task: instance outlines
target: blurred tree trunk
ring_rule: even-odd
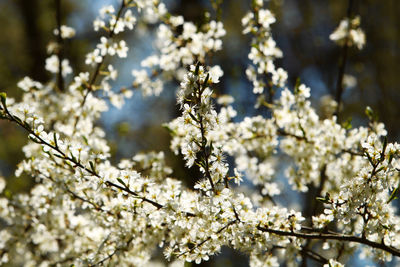
[[[48,78],[44,68],[43,68],[45,60],[46,54],[44,49],[46,46],[41,29],[39,23],[39,19],[41,10],[39,6],[39,0],[17,0],[16,3],[18,7],[23,21],[23,25],[26,39],[25,46],[27,53],[30,57],[28,71],[30,72],[26,74],[36,80],[44,81]],[[53,19],[51,16],[50,20]]]

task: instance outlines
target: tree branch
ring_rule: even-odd
[[[61,158],[74,164],[74,166],[79,168],[96,177],[102,179],[102,177],[95,171],[83,165],[72,157],[68,156],[55,145],[53,145],[44,140],[31,129],[29,125],[25,124],[19,120],[14,117],[8,110],[5,105],[3,108],[7,115],[6,119],[10,120],[12,122],[16,123],[26,130],[30,134],[34,136],[40,144],[47,146],[58,153],[60,158]],[[152,205],[158,209],[164,208],[164,206],[152,200],[142,196],[135,192],[130,190],[129,188],[123,187],[114,183],[110,181],[106,181],[105,183],[107,186],[116,188],[123,191]],[[192,216],[190,217],[196,216],[192,213],[188,212],[183,212],[188,216]]]
[[[400,257],[400,250],[386,245],[381,243],[374,242],[365,238],[350,235],[346,235],[338,233],[311,233],[293,232],[277,230],[272,229],[260,226],[257,226],[257,229],[263,232],[268,232],[280,236],[288,236],[300,238],[310,240],[310,239],[315,240],[335,240],[349,242],[353,242],[366,245],[370,247],[380,249],[389,253],[395,256]]]
[[[64,91],[64,79],[62,73],[63,50],[63,39],[61,33],[61,0],[55,0],[56,6],[56,20],[58,33],[57,36],[57,55],[59,63],[58,65],[57,82],[58,87],[61,92]]]
[[[347,17],[349,25],[348,24],[347,34],[345,38],[345,42],[342,49],[342,56],[340,60],[339,66],[338,77],[336,87],[336,98],[337,106],[334,115],[336,115],[337,119],[339,118],[340,107],[342,102],[342,97],[344,89],[343,86],[343,80],[346,64],[347,63],[348,51],[349,45],[348,45],[350,29],[350,19],[352,12],[353,4],[353,0],[349,0],[349,2],[347,10]]]

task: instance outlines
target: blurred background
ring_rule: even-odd
[[[400,75],[400,2],[396,0],[354,0],[353,13],[361,15],[361,28],[365,31],[367,43],[362,51],[350,47],[345,73],[354,77],[352,84],[346,87],[343,96],[343,110],[340,116],[341,122],[351,118],[353,126],[366,125],[367,120],[363,110],[370,105],[387,127],[389,141],[398,141],[400,136],[400,126],[397,121],[400,116],[400,87],[398,79]],[[285,56],[275,63],[288,71],[290,84],[294,84],[298,77],[311,88],[312,102],[315,108],[320,109],[321,100],[327,95],[335,95],[341,48],[329,40],[329,36],[345,16],[349,0],[270,0],[265,3],[277,17],[277,22],[272,27],[274,38]],[[15,84],[24,77],[28,76],[43,83],[55,78],[45,71],[44,63],[47,56],[46,47],[49,42],[56,40],[52,32],[56,27],[55,0],[0,0],[0,24],[2,28],[0,36],[0,90],[17,99],[21,98],[21,91]],[[169,134],[160,125],[178,115],[175,99],[176,84],[171,83],[159,97],[144,98],[137,91],[122,109],[111,108],[109,112],[105,113],[99,123],[106,129],[112,152],[112,161],[117,162],[122,158],[127,158],[141,151],[164,151],[176,177],[182,179],[189,185],[194,182],[187,178],[196,175],[196,170],[185,170],[183,161],[169,152]],[[236,98],[234,107],[238,110],[238,120],[264,111],[255,110],[251,84],[246,79],[244,71],[249,62],[248,57],[250,37],[242,35],[241,19],[250,8],[250,1],[236,0],[224,0],[222,6],[222,19],[228,34],[223,38],[224,50],[214,55],[213,63],[221,66],[225,74],[218,88],[219,92],[232,94]],[[92,22],[102,5],[117,3],[110,0],[62,0],[62,23],[75,28],[78,34],[65,44],[65,57],[69,59],[75,74],[88,69],[83,60],[86,53],[95,46],[100,35],[92,30]],[[0,173],[8,179],[6,194],[12,194],[28,191],[34,182],[28,177],[14,178],[15,167],[23,158],[22,147],[27,141],[26,133],[4,121],[0,121]],[[127,33],[126,38],[130,48],[127,60],[113,62],[120,72],[120,78],[114,85],[115,89],[132,84],[131,70],[140,68],[140,61],[155,51],[155,47],[149,44],[154,40],[156,27],[139,28]],[[212,18],[216,16],[208,0],[172,0],[166,2],[170,13],[184,15],[185,19],[200,24],[203,18],[203,11],[210,11]],[[202,266],[248,266],[246,257],[224,248],[222,257],[216,257]],[[323,117],[323,109],[318,112]]]

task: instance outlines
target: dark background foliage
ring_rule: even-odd
[[[338,120],[343,122],[351,118],[353,126],[366,124],[365,107],[370,105],[379,115],[379,119],[387,125],[389,141],[399,140],[400,92],[399,78],[400,74],[400,2],[396,0],[353,0],[352,14],[360,14],[361,26],[366,34],[367,43],[363,50],[349,49],[345,73],[357,78],[357,86],[345,89],[343,96],[343,108]],[[277,23],[272,26],[274,38],[285,56],[276,63],[288,71],[291,85],[299,78],[311,88],[313,105],[318,109],[321,97],[330,94],[334,97],[342,49],[329,40],[329,36],[346,14],[350,0],[271,0],[266,3],[277,17]],[[0,90],[17,99],[21,98],[21,92],[15,85],[23,77],[28,76],[43,83],[54,78],[43,69],[46,56],[46,46],[49,41],[56,41],[52,32],[56,25],[55,0],[0,0]],[[175,85],[170,85],[160,98],[142,98],[138,92],[121,111],[112,108],[99,122],[107,129],[114,161],[131,156],[140,151],[157,150],[166,152],[176,177],[195,177],[196,170],[185,170],[182,160],[168,152],[169,135],[159,124],[169,120],[177,114],[174,95]],[[252,89],[243,72],[249,63],[248,58],[250,37],[241,35],[241,19],[250,7],[249,1],[237,0],[224,0],[222,6],[221,17],[227,31],[224,41],[224,50],[214,55],[211,60],[213,64],[220,64],[225,74],[218,89],[220,93],[229,93],[236,97],[235,107],[239,113],[239,118],[265,111],[253,109],[255,97],[251,94]],[[97,42],[99,35],[91,30],[91,22],[101,4],[114,2],[105,0],[95,1],[62,0],[62,23],[77,28],[77,36],[65,44],[65,57],[69,59],[75,73],[88,68],[84,64],[84,56]],[[0,120],[0,171],[8,180],[6,194],[28,191],[34,181],[31,177],[14,178],[15,165],[24,157],[21,148],[27,141],[25,133]],[[154,28],[150,27],[147,33],[125,35],[131,48],[126,63],[116,62],[121,68],[121,81],[114,86],[130,85],[131,81],[129,74],[133,66],[138,67],[141,59],[150,53],[148,44],[154,37]],[[167,2],[171,13],[184,15],[185,19],[200,24],[203,19],[203,11],[209,11],[212,17],[216,16],[208,0],[177,0]],[[202,265],[207,266],[247,266],[245,257],[224,249],[223,256]],[[189,186],[193,180],[185,178]],[[303,196],[306,201],[311,196]]]

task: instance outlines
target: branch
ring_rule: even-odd
[[[82,108],[83,107],[86,101],[88,94],[93,90],[93,86],[100,72],[100,70],[103,64],[104,64],[105,56],[103,56],[101,61],[96,66],[94,73],[93,73],[88,86],[87,85],[88,89],[81,104]],[[122,14],[122,13],[126,6],[125,0],[123,0],[122,2],[121,0],[121,5],[118,11],[114,25],[112,25],[112,27],[108,37],[111,38],[113,37],[115,33],[115,29],[118,22]]]
[[[342,55],[339,66],[338,76],[336,88],[336,99],[337,105],[336,110],[334,114],[338,118],[339,118],[339,114],[341,102],[342,102],[343,86],[343,79],[346,65],[347,61],[348,53],[349,44],[348,46],[350,27],[350,18],[352,11],[353,4],[353,0],[349,0],[349,2],[347,10],[347,18],[349,21],[348,29],[347,30],[347,34],[345,38],[345,42],[342,49]]]
[[[102,180],[102,177],[94,170],[83,165],[78,161],[74,158],[66,155],[63,151],[61,151],[57,145],[53,145],[44,140],[31,129],[30,126],[15,118],[8,110],[6,106],[2,106],[7,116],[6,118],[12,122],[16,123],[23,128],[30,134],[35,137],[40,144],[47,146],[53,150],[57,152],[59,157],[74,164],[74,166],[79,168],[96,177]],[[137,192],[132,191],[128,188],[120,186],[110,181],[106,181],[105,184],[107,186],[116,188],[123,191],[152,205],[158,209],[164,208],[163,205],[145,197],[141,196]],[[188,216],[192,217],[195,216],[193,213],[187,212],[183,212]]]
[[[277,133],[282,136],[287,136],[292,137],[298,140],[299,141],[303,141],[310,144],[314,144],[314,142],[307,139],[305,137],[294,134],[287,132],[283,129],[279,129],[278,128]],[[362,152],[349,150],[350,149],[341,149],[340,153],[347,153],[354,156],[363,156],[366,155]],[[264,137],[262,136],[257,136],[260,137]]]
[[[198,248],[210,240],[211,240],[211,236],[208,236],[208,237],[193,247],[187,251],[180,253],[182,254],[177,255],[178,258],[182,256],[187,253],[191,252],[197,248]],[[230,226],[238,222],[236,219],[234,220],[229,222],[218,230],[218,231],[215,232],[215,234],[219,234]]]
[[[93,87],[100,72],[100,70],[104,63],[105,59],[106,56],[103,56],[101,60],[96,66],[95,70],[89,80],[89,84],[87,85],[87,89],[82,101],[80,105],[81,108],[83,108],[86,102],[88,95],[93,91]],[[115,22],[110,31],[108,37],[111,38],[114,36],[116,26],[122,14],[122,13],[126,6],[126,0],[122,0],[120,8],[119,8]],[[75,121],[74,124],[74,133],[76,129],[76,127],[80,119],[80,116],[77,116]]]
[[[120,246],[116,248],[113,252],[103,259],[93,264],[92,264],[87,265],[91,267],[103,265],[106,261],[111,260],[114,255],[119,251],[127,248],[133,240],[133,237],[132,237],[127,241],[125,246]]]
[[[56,20],[58,33],[57,36],[57,55],[59,63],[58,65],[58,69],[57,80],[58,87],[61,92],[64,91],[64,81],[62,73],[63,50],[63,39],[61,33],[61,0],[55,0],[56,4]]]
[[[310,258],[322,264],[325,264],[329,262],[330,261],[321,255],[312,250],[305,247],[303,247],[301,251],[301,253],[305,256]],[[303,259],[304,265],[306,261],[304,261]]]
[[[338,233],[311,233],[291,232],[271,229],[265,227],[257,226],[257,229],[263,232],[268,232],[280,236],[288,236],[300,238],[310,240],[310,239],[315,240],[335,240],[349,242],[354,242],[360,244],[368,245],[370,247],[380,249],[389,253],[395,256],[400,257],[400,250],[386,245],[382,243],[378,243],[365,238],[350,235],[346,235]]]
[[[203,115],[202,117],[201,112],[197,112],[199,117],[197,121],[195,121],[199,123],[199,125],[201,133],[201,148],[200,146],[204,159],[204,166],[205,174],[209,182],[214,193],[216,193],[216,192],[213,180],[210,172],[209,165],[209,158],[211,151],[209,154],[207,147],[206,130],[204,126],[203,119]],[[198,88],[197,97],[195,91],[193,94],[195,97],[197,104],[196,102],[197,105],[201,106],[202,101],[201,97],[204,90],[207,86],[206,84],[200,84],[200,82],[198,82]],[[200,66],[198,62],[196,68]],[[208,75],[206,79],[207,81],[208,79]]]
[[[309,196],[311,196],[313,200],[320,196],[325,186],[326,180],[327,182],[328,177],[326,173],[327,164],[325,163],[320,170],[320,183],[314,195],[311,191]],[[319,201],[313,201],[308,203],[310,203],[310,205],[306,204],[306,211],[311,208],[311,214],[310,219],[311,217],[316,215],[319,205]],[[306,257],[308,257],[313,258],[307,253],[303,253],[303,257],[301,265],[303,267],[307,266],[307,261]],[[303,247],[303,250],[307,250],[310,245],[311,241],[310,238]],[[311,221],[311,226],[312,224],[312,219]]]

